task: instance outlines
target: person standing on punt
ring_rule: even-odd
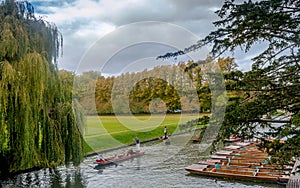
[[[167,139],[167,132],[168,130],[166,126],[164,128],[164,139]]]
[[[138,152],[140,151],[140,142],[138,137],[136,135],[135,140],[137,153]]]

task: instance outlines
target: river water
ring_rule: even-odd
[[[94,162],[96,156],[87,157],[79,167],[70,166],[68,167],[62,166],[55,169],[45,169],[22,174],[0,181],[0,187],[73,187],[71,188],[92,187],[124,188],[135,187],[139,188],[142,187],[198,187],[213,188],[217,187],[234,188],[240,188],[279,187],[278,185],[268,184],[261,184],[238,181],[232,181],[192,175],[185,171],[184,167],[195,163],[203,158],[207,158],[209,155],[199,156],[199,144],[195,144],[189,143],[183,148],[178,151],[178,147],[173,145],[171,139],[171,145],[166,145],[158,141],[142,144],[141,148],[146,154],[140,157],[122,162],[116,165],[110,166],[103,168],[98,167]],[[127,149],[121,149],[105,153],[103,157],[117,154],[124,153]]]

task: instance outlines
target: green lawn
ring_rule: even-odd
[[[118,118],[115,116],[87,116],[87,126],[84,133],[84,137],[86,142],[85,147],[85,151],[88,152],[93,151],[91,150],[97,151],[132,143],[135,136],[139,137],[141,141],[150,139],[158,137],[163,135],[164,126],[167,126],[168,130],[168,135],[179,131],[178,126],[179,124],[183,124],[191,120],[198,118],[198,116],[186,114],[169,114],[165,116],[159,115],[148,115],[126,116],[118,116]]]

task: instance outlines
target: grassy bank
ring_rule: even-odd
[[[85,152],[87,152],[103,150],[129,144],[134,143],[135,135],[139,137],[141,141],[147,140],[158,137],[163,135],[164,126],[167,126],[168,130],[168,134],[173,134],[180,131],[179,130],[178,126],[187,122],[198,117],[194,115],[184,114],[169,114],[163,117],[159,115],[140,115],[132,117],[128,116],[114,117],[116,116],[87,116],[87,126],[85,130],[84,137],[86,142],[85,147]]]

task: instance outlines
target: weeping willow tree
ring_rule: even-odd
[[[36,168],[53,167],[71,161],[78,165],[82,156],[82,151],[83,141],[79,128],[82,123],[78,114],[72,107],[72,89],[71,91],[72,83],[67,84],[63,82],[66,78],[59,74],[57,66],[57,60],[62,44],[62,37],[55,25],[34,17],[34,8],[28,1],[17,2],[10,0],[6,0],[0,4],[0,158],[1,162],[0,169],[0,176],[16,173],[27,170]]]

